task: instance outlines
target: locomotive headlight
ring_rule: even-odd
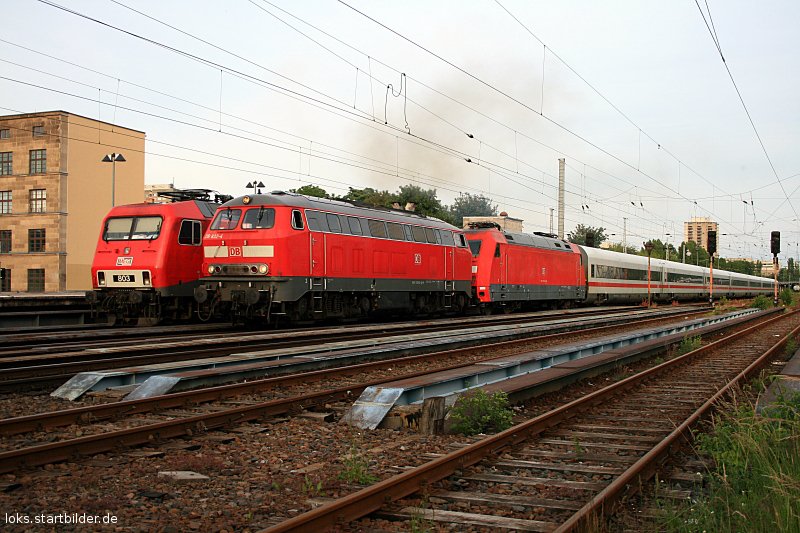
[[[148,271],[144,271],[143,274],[143,284],[148,286],[151,285],[151,281],[150,272]]]
[[[260,274],[267,274],[269,271],[269,267],[267,266],[269,265],[263,264],[259,266],[258,270]]]
[[[250,272],[254,274],[258,272],[259,269],[254,265],[250,267]]]
[[[215,270],[215,267],[213,265],[209,265],[207,269],[207,270],[209,274],[213,274]]]
[[[98,272],[98,285],[103,286],[106,284],[105,275],[105,273],[103,272]]]

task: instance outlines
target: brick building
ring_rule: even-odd
[[[62,111],[0,116],[0,268],[4,269],[0,291],[47,292],[91,289],[91,263],[102,219],[112,206],[143,201],[144,179],[144,133]],[[103,163],[104,156],[111,153],[122,154],[125,162]]]

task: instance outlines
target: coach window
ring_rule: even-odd
[[[242,229],[269,229],[274,227],[275,217],[275,209],[262,207],[250,209],[246,212],[242,224]]]
[[[403,228],[400,224],[388,222],[387,225],[389,238],[394,240],[405,241],[405,236]]]
[[[431,228],[425,228],[426,239],[428,243],[435,244],[436,242],[436,238],[434,232]]]
[[[412,226],[412,233],[414,238],[414,242],[423,243],[427,242],[424,229],[418,226]]]
[[[329,230],[334,233],[342,233],[342,230],[340,220],[338,216],[331,214],[327,214],[326,216],[328,224]]]
[[[299,210],[292,210],[292,228],[299,230],[304,229],[302,214]]]
[[[196,246],[201,244],[201,225],[200,221],[192,220],[183,220],[181,223],[178,239],[179,245],[191,245]]]
[[[368,225],[371,236],[381,238],[387,238],[386,226],[384,222],[372,219],[368,219]]]
[[[407,225],[403,225],[403,229],[405,234],[405,240],[406,240],[413,243],[414,239],[412,231],[411,226]]]
[[[228,208],[218,212],[210,228],[212,230],[230,230],[235,229],[241,216],[241,209],[234,209]]]
[[[349,217],[348,215],[347,219],[348,225],[350,229],[350,233],[354,235],[362,235],[361,225],[358,218],[354,217]]]

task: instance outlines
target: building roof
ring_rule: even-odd
[[[52,110],[54,111],[49,111],[30,113],[26,113],[11,115],[1,115],[0,120],[14,119],[31,118],[58,115],[74,116],[115,127],[146,135],[146,133],[142,131],[99,120],[94,118],[89,117],[61,110]]]

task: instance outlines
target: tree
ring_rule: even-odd
[[[309,196],[321,198],[331,198],[328,192],[324,189],[320,187],[310,184],[299,187],[300,188],[295,189],[290,189],[290,192],[292,192]]]
[[[481,195],[473,195],[469,193],[461,193],[449,209],[450,215],[456,226],[463,227],[463,218],[466,216],[496,216],[498,213],[498,206],[492,204],[488,197]]]
[[[422,215],[431,216],[447,220],[450,218],[448,213],[437,196],[435,188],[426,190],[416,185],[401,185],[393,200],[399,203],[402,209],[409,203],[413,203],[415,206],[414,211]]]
[[[348,192],[344,197],[345,200],[353,201],[376,207],[391,207],[394,200],[393,195],[387,191],[379,191],[369,187],[362,189],[357,189],[350,187]]]
[[[623,245],[620,243],[611,243],[607,249],[611,251],[622,253],[634,254],[634,255],[638,253],[638,251],[635,247],[631,246],[626,246],[626,250],[623,250]]]
[[[567,240],[573,243],[581,245],[586,245],[586,239],[587,233],[592,232],[594,235],[594,247],[598,246],[609,237],[605,234],[606,229],[602,227],[597,227],[587,226],[583,224],[578,224],[573,232],[569,232]]]

